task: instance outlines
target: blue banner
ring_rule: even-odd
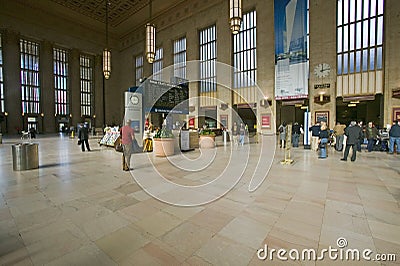
[[[275,99],[279,100],[286,99],[308,98],[308,72],[307,49],[307,0],[274,0],[274,16],[275,48]]]

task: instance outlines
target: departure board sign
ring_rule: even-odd
[[[189,114],[188,105],[189,90],[187,86],[176,85],[160,81],[152,80],[149,79],[145,81],[143,94],[144,96],[144,108],[146,112],[166,113],[185,114]]]

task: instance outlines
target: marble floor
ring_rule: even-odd
[[[110,148],[98,145],[96,139],[90,139],[92,152],[81,152],[75,140],[56,135],[39,137],[34,142],[39,144],[39,169],[13,172],[12,145],[20,141],[16,138],[4,138],[0,148],[0,265],[285,265],[395,265],[400,263],[400,155],[391,155],[382,152],[358,153],[356,162],[342,162],[340,153],[330,148],[327,159],[318,159],[317,153],[301,148],[292,149],[291,157],[294,161],[291,165],[280,164],[284,156],[283,150],[276,147],[275,141],[265,138],[261,144],[252,143],[237,147],[219,145],[216,149],[188,152],[167,158],[154,158],[151,153],[132,155],[133,172],[122,172],[121,154]],[[358,260],[346,259],[343,254],[352,249],[366,255]],[[301,257],[305,250],[317,252],[316,260]],[[261,185],[253,192],[248,192],[252,182],[254,187]],[[376,255],[388,261],[378,261]],[[325,250],[337,249],[330,254]]]

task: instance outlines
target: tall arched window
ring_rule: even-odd
[[[337,0],[337,55],[338,95],[371,94],[381,93],[383,86],[383,30],[384,0]]]

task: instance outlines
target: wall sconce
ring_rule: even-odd
[[[314,102],[318,104],[323,105],[329,102],[330,102],[330,97],[329,95],[321,94],[318,96],[314,97]]]
[[[69,118],[72,118],[72,114],[68,115],[71,117]]]
[[[41,113],[40,116],[43,117],[44,117],[44,113]]]
[[[392,98],[400,98],[400,88],[396,88],[392,90]]]
[[[220,106],[221,111],[222,110],[226,110],[228,108],[228,104],[224,103],[221,103]]]
[[[93,116],[93,119],[97,118],[96,117],[95,113]]]
[[[109,46],[108,41],[108,8],[109,4],[110,4],[108,0],[106,0],[106,24],[106,47],[103,51],[103,72],[105,79],[109,79],[111,72],[111,53],[110,49],[106,48]]]
[[[268,99],[264,99],[260,100],[260,106],[262,107],[266,107],[264,108],[271,106],[272,106],[272,100]]]
[[[237,34],[240,30],[242,18],[242,0],[230,0],[230,8],[229,6],[230,14],[230,27],[233,34]]]
[[[3,114],[7,117],[8,116],[8,112],[6,112]]]

